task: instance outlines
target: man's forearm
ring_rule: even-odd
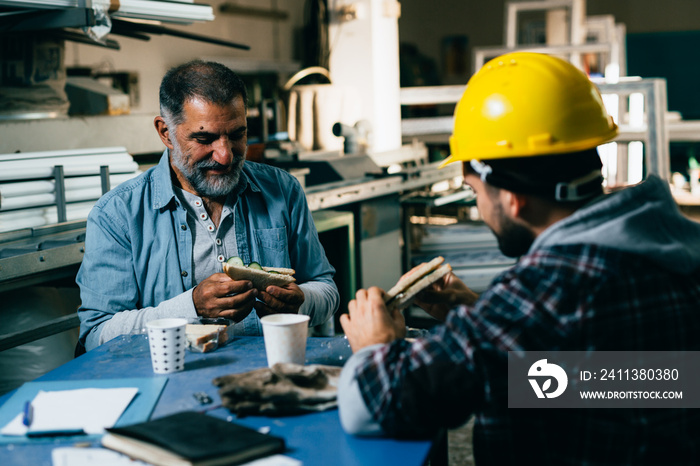
[[[349,359],[343,368],[339,382],[338,391],[338,403],[340,419],[344,430],[349,434],[360,435],[382,435],[383,431],[381,427],[372,417],[362,397],[356,377],[356,368],[363,363],[365,359],[372,357],[373,351],[382,345],[373,345],[360,350]]]
[[[89,350],[118,336],[135,332],[139,332],[145,327],[147,322],[162,318],[171,318],[175,317],[192,318],[197,316],[192,299],[192,289],[181,294],[154,307],[117,312],[112,318],[105,321],[92,330],[86,341],[86,348]]]
[[[298,285],[304,293],[304,301],[299,310],[299,314],[309,315],[311,317],[310,326],[314,326],[322,324],[332,317],[339,305],[339,295],[336,287],[328,283],[320,281],[312,281]]]

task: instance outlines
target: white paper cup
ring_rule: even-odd
[[[269,368],[278,363],[293,363],[303,365],[305,361],[306,342],[308,330],[309,316],[296,314],[273,314],[261,318],[266,352]]]
[[[154,373],[165,374],[184,370],[184,359],[186,343],[186,338],[185,331],[187,320],[182,318],[166,318],[148,322],[146,326],[148,330],[149,344],[153,369]]]

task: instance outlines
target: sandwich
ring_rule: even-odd
[[[199,352],[209,352],[228,343],[233,338],[233,326],[231,321],[226,319],[213,319],[201,318],[198,323],[188,323],[185,330],[187,343],[188,348],[192,351]]]
[[[188,348],[193,351],[200,352],[209,352],[218,348],[220,339],[226,339],[225,326],[213,325],[191,324],[186,324],[186,336]]]
[[[401,277],[398,281],[390,290],[386,292],[385,301],[389,309],[402,309],[409,306],[419,293],[451,272],[451,266],[444,263],[444,259],[441,255],[430,261],[419,265],[415,267]]]
[[[234,256],[223,264],[223,271],[230,277],[235,280],[248,280],[252,282],[254,288],[263,291],[270,285],[278,286],[282,287],[297,280],[293,277],[295,270],[287,268],[268,267],[264,267],[256,262],[252,262],[246,266],[239,257]]]

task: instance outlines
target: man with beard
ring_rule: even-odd
[[[566,61],[545,55],[521,52],[503,55],[490,62],[471,78],[456,108],[449,162],[463,161],[464,182],[476,192],[479,214],[496,235],[501,252],[520,259],[513,267],[494,278],[489,288],[480,297],[452,274],[419,296],[418,305],[442,322],[427,335],[408,342],[402,314],[386,310],[382,289],[359,290],[340,321],[354,352],[342,371],[338,396],[341,421],[345,430],[353,434],[431,437],[442,429],[457,428],[475,414],[474,449],[476,464],[698,464],[700,452],[696,439],[700,431],[700,413],[693,409],[508,409],[508,352],[547,351],[698,351],[700,324],[700,226],[682,216],[665,182],[652,175],[640,184],[609,194],[603,194],[600,159],[595,148],[615,138],[617,127],[604,108],[600,93],[585,75]]]
[[[166,148],[159,164],[134,179],[120,185],[103,196],[88,215],[85,255],[76,280],[80,288],[82,302],[78,312],[81,321],[80,343],[89,350],[119,335],[142,331],[147,321],[168,317],[223,317],[235,321],[234,332],[239,335],[262,335],[260,317],[273,313],[299,313],[311,316],[310,325],[319,325],[331,318],[339,304],[339,293],[333,281],[334,270],[325,256],[303,190],[295,178],[283,170],[245,160],[247,144],[247,96],[244,83],[233,71],[218,63],[194,61],[172,69],[164,76],[160,89],[161,115],[155,118],[155,127]],[[282,287],[270,286],[264,291],[255,290],[249,280],[233,280],[223,273],[223,263],[231,256],[239,256],[246,264],[255,261],[264,266],[295,268],[297,282]]]

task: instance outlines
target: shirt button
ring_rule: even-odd
[[[200,205],[201,207],[202,203],[200,200],[196,200],[194,203],[194,205],[199,207]]]
[[[216,245],[220,245],[222,244],[222,240],[219,238],[217,238],[216,241]]]
[[[219,255],[218,258],[217,258],[219,262],[224,262],[225,259],[223,255]]]
[[[182,224],[181,227],[182,230],[187,230],[187,226],[184,224]]]
[[[207,227],[208,231],[212,232],[213,230],[214,232],[215,228],[213,225],[208,225]]]
[[[202,213],[201,215],[200,213],[200,217],[202,220],[206,220],[208,217],[206,213]]]
[[[181,274],[182,277],[186,277],[188,276],[188,272],[186,271],[182,271]]]

